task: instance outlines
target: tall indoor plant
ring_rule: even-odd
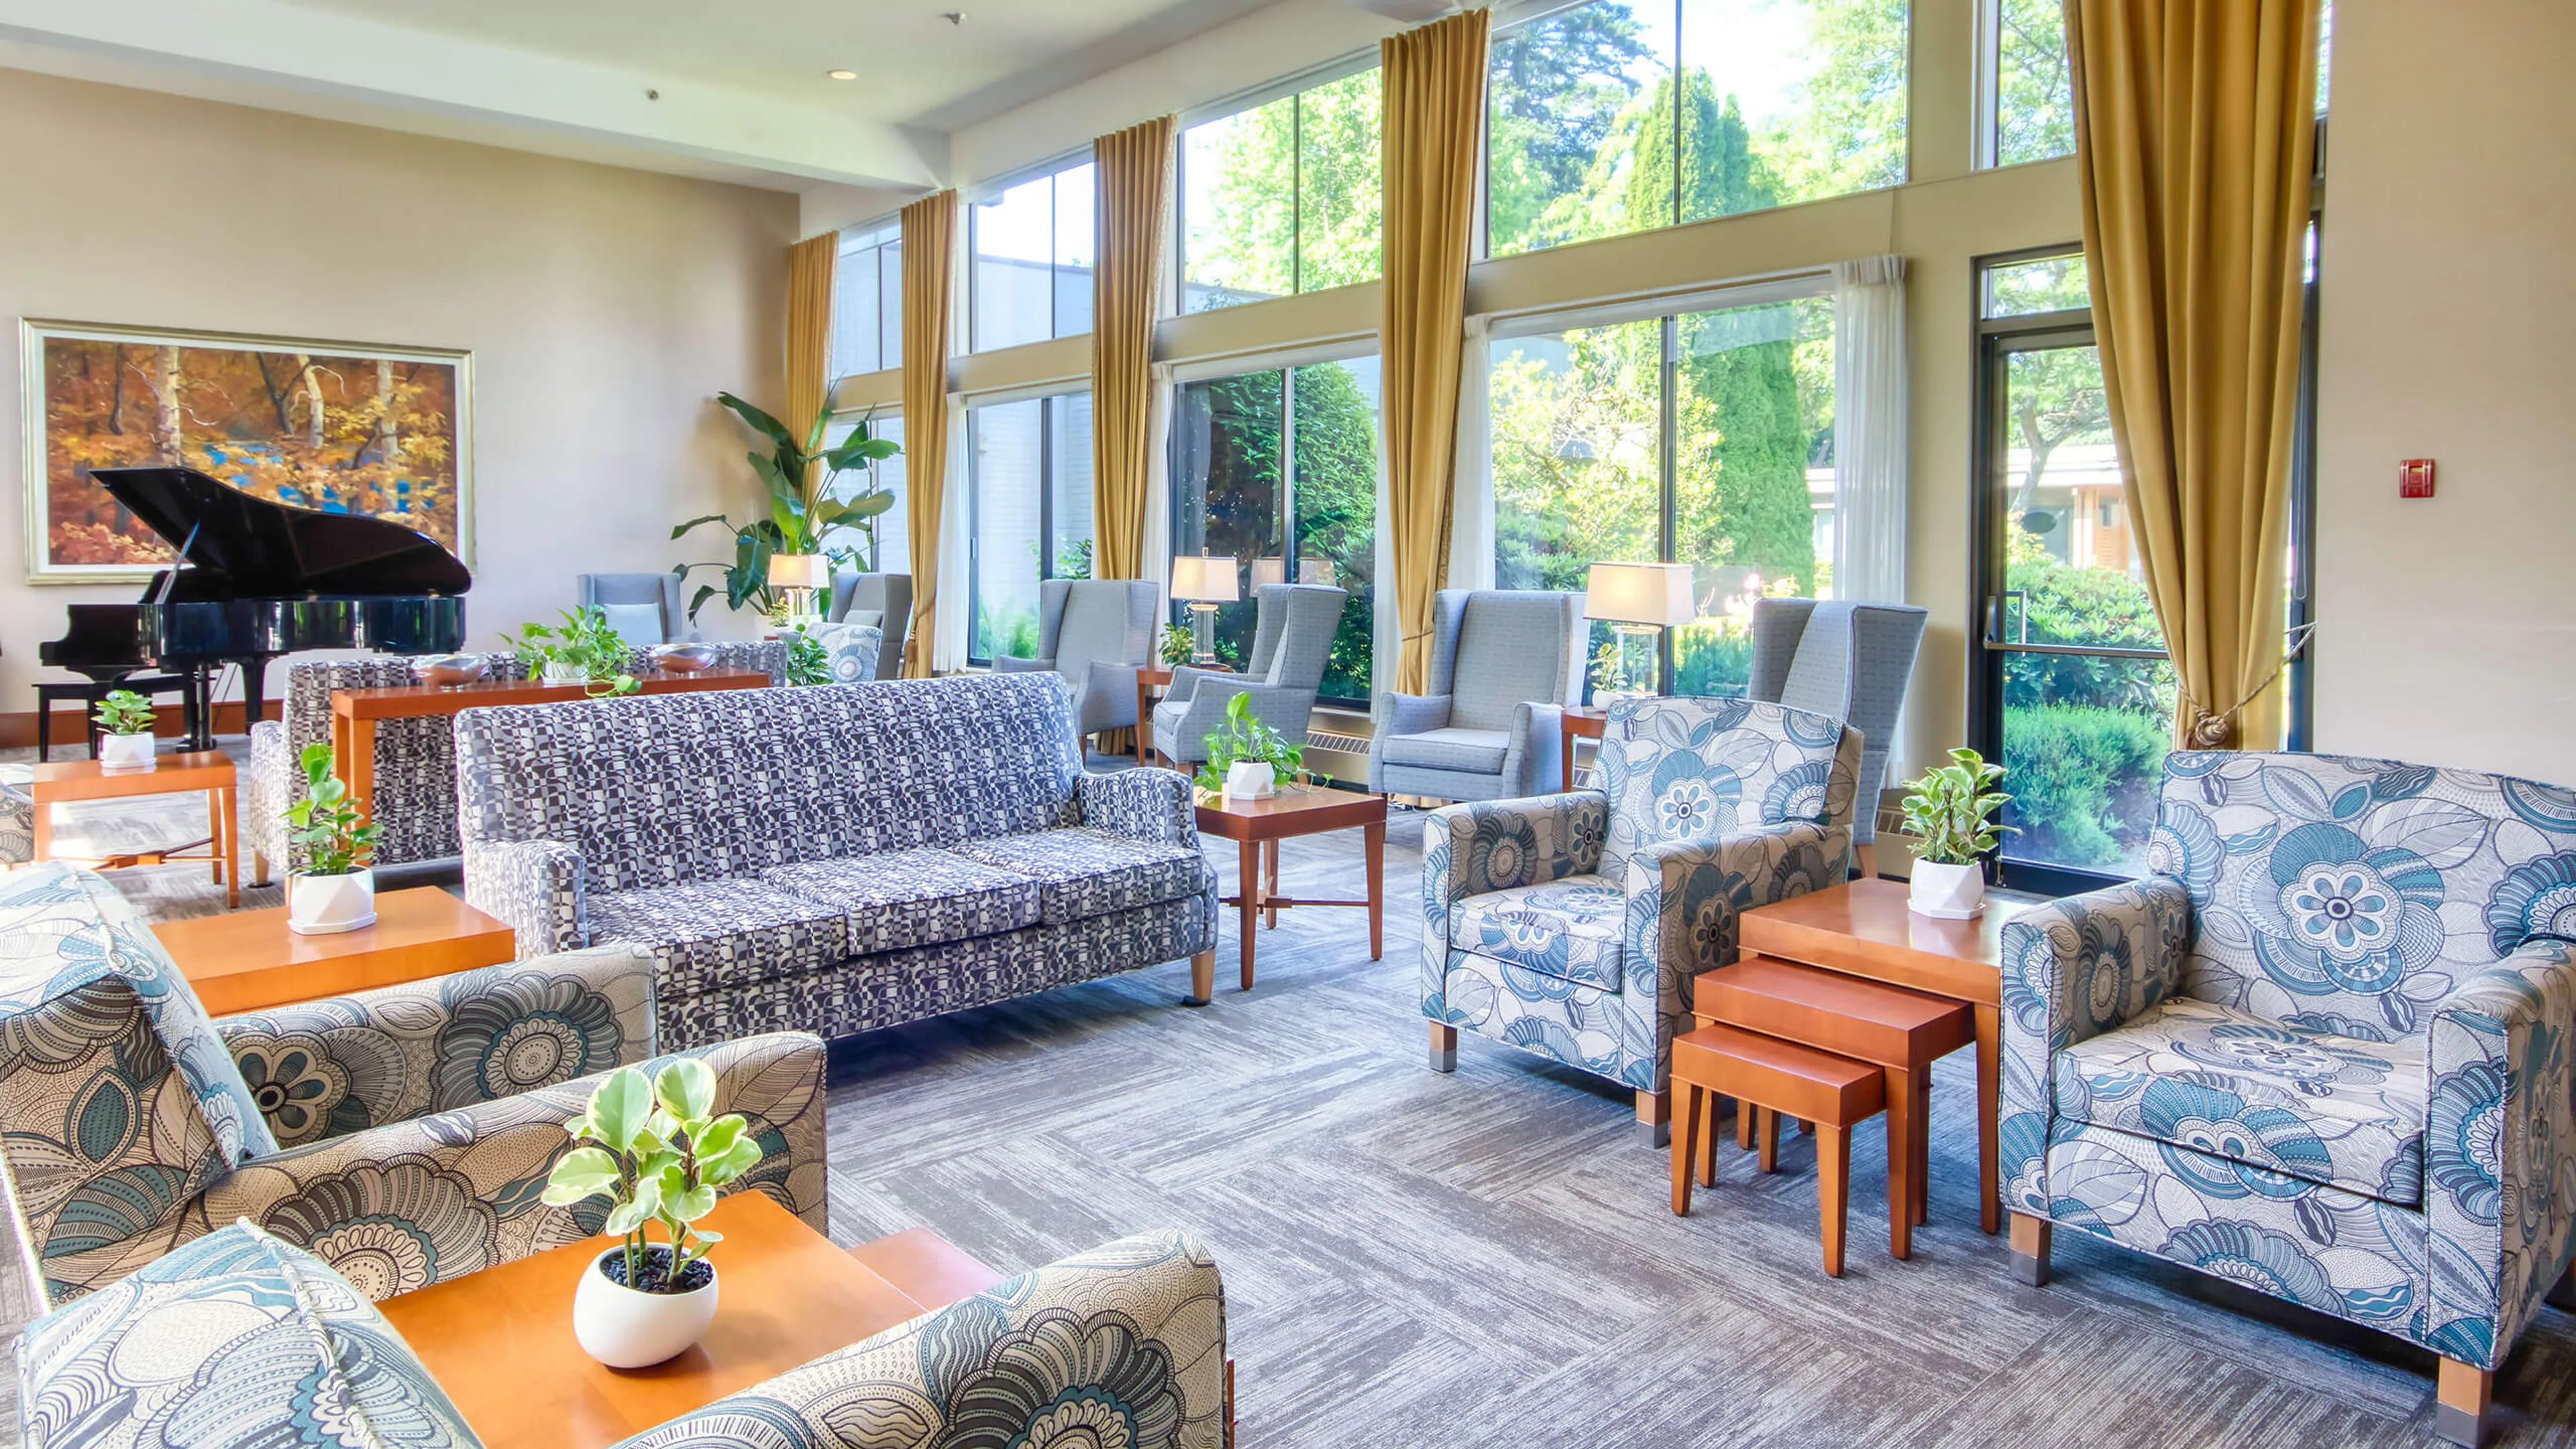
[[[1994,816],[2013,797],[1990,789],[2005,773],[2002,767],[1986,762],[1976,750],[1962,747],[1950,751],[1950,763],[1927,772],[1911,784],[1902,804],[1908,834],[1914,837],[1916,858],[1910,875],[1909,908],[1919,914],[1941,918],[1972,919],[1984,910],[1983,858],[2012,827],[2000,825]]]
[[[287,879],[288,929],[299,934],[332,934],[360,929],[376,922],[371,858],[381,835],[381,827],[364,816],[333,771],[332,746],[318,741],[305,746],[299,761],[305,777],[305,793],[283,812],[295,856]]]
[[[871,484],[848,498],[834,496],[842,475],[901,452],[897,443],[874,436],[865,418],[854,424],[848,437],[829,450],[822,447],[832,417],[828,406],[819,410],[801,439],[770,413],[726,392],[717,399],[770,442],[771,452],[751,451],[746,455],[765,488],[766,513],[738,525],[726,514],[701,515],[673,528],[674,540],[706,524],[719,524],[734,535],[734,559],[682,565],[678,573],[713,567],[725,575],[722,591],[730,608],[754,607],[766,616],[774,615],[783,600],[769,582],[771,558],[820,556],[870,572],[877,566],[877,542],[873,520],[893,507],[894,494]],[[687,609],[691,620],[718,589],[706,584],[695,593]],[[832,536],[846,529],[857,536],[855,546],[836,546]]]

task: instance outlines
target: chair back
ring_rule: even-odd
[[[1257,613],[1255,637],[1245,673],[1273,687],[1297,690],[1318,690],[1348,593],[1332,585],[1279,583],[1260,585],[1255,591]]]
[[[1856,791],[1855,842],[1873,841],[1875,820],[1893,736],[1928,615],[1921,607],[1858,601],[1766,598],[1754,602],[1748,696],[1844,720],[1863,735],[1863,755]]]
[[[2182,992],[2280,1022],[2375,1041],[2399,1041],[2422,1031],[2427,1011],[2464,980],[2536,936],[2576,941],[2576,791],[2503,776],[2364,758],[2293,753],[2176,751],[2167,757],[2148,869],[2180,881],[2194,906]]]
[[[383,832],[375,858],[386,865],[454,858],[460,849],[454,816],[454,745],[451,721],[444,717],[380,720],[376,726],[374,752],[377,789],[372,801],[372,816]],[[408,658],[383,655],[360,659],[297,662],[289,665],[283,723],[290,762],[297,762],[308,744],[332,742],[331,696],[334,691],[412,686],[420,683]],[[521,679],[527,676],[515,652],[483,653],[486,680]],[[288,771],[286,805],[304,798],[300,764]]]
[[[1158,587],[1153,581],[1056,579],[1041,582],[1041,639],[1043,656],[1055,659],[1057,671],[1081,687],[1091,662],[1142,663],[1147,660],[1154,629]]]
[[[846,621],[853,610],[872,610],[881,613],[882,644],[873,678],[888,679],[899,678],[913,610],[913,582],[907,573],[863,573],[844,571],[835,573],[827,618],[834,623]]]
[[[1582,594],[1550,591],[1445,590],[1435,598],[1435,646],[1430,693],[1451,695],[1450,725],[1487,730],[1510,730],[1520,703],[1567,705],[1580,699],[1583,664]]]
[[[581,574],[577,578],[577,602],[582,606],[654,606],[660,613],[660,636],[654,640],[631,640],[640,646],[677,640],[686,632],[686,618],[682,603],[682,577],[674,572]]]
[[[1601,873],[1618,880],[1636,851],[1667,840],[1706,840],[1763,826],[1799,822],[1850,825],[1861,740],[1858,732],[1830,717],[1763,702],[1734,698],[1671,698],[1620,701],[1609,709],[1600,755],[1610,814]],[[1818,861],[1813,878],[1839,881],[1836,861]]]

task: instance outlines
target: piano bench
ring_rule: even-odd
[[[186,674],[135,674],[111,681],[39,682],[36,686],[38,705],[36,728],[40,763],[50,761],[53,706],[60,699],[81,700],[83,732],[92,758],[96,759],[99,733],[94,716],[95,707],[107,694],[125,689],[149,696],[176,692],[181,698],[185,734],[194,739],[198,734],[198,711],[204,706],[197,693],[195,678]]]

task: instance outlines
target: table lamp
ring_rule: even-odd
[[[1216,663],[1213,629],[1218,604],[1238,601],[1240,590],[1237,561],[1230,556],[1184,555],[1173,558],[1170,591],[1172,600],[1189,603],[1192,615],[1193,663],[1204,665]]]
[[[1251,586],[1256,589],[1269,584],[1281,584],[1287,581],[1286,561],[1279,557],[1262,557],[1251,560],[1249,568]]]
[[[788,619],[791,623],[811,618],[815,613],[814,593],[831,588],[831,558],[821,554],[772,554],[768,562],[765,578],[770,587],[782,590],[786,594]]]
[[[1677,563],[1592,563],[1588,569],[1585,617],[1613,623],[1619,639],[1620,670],[1625,693],[1649,697],[1658,693],[1655,636],[1660,629],[1690,622],[1697,614],[1691,566]]]

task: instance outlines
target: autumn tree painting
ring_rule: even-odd
[[[143,570],[169,561],[173,551],[90,478],[96,468],[160,464],[190,466],[263,499],[312,509],[380,518],[411,526],[457,554],[464,511],[459,440],[462,354],[284,350],[292,344],[118,334],[97,329],[47,328],[41,332],[45,556],[35,561],[39,575],[98,577],[103,570]]]

